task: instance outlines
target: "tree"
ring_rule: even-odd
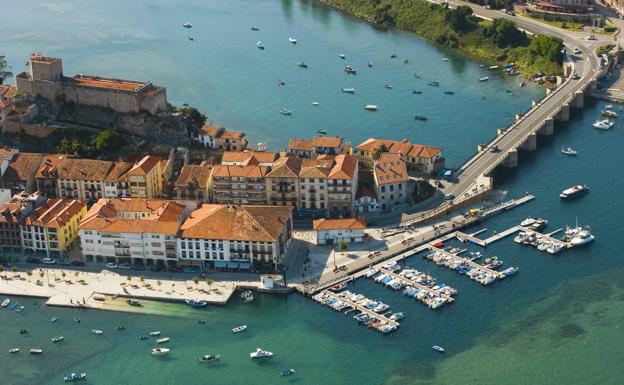
[[[3,265],[0,265],[0,273],[2,273],[6,270],[5,269]]]
[[[338,249],[341,253],[342,252],[346,251],[348,247],[347,243],[343,240],[341,238],[338,243]]]
[[[454,9],[448,10],[445,14],[445,19],[451,26],[456,32],[465,32],[468,28],[470,24],[470,18],[473,14],[472,8],[465,6],[461,5]]]
[[[44,273],[41,269],[39,272],[39,275],[42,279],[44,277]]]
[[[115,128],[108,128],[95,136],[92,143],[97,151],[104,152],[111,152],[116,151],[125,144],[125,140],[118,132]]]
[[[133,280],[132,279],[132,276],[130,275],[129,275],[125,278],[129,281]]]
[[[13,76],[12,72],[9,71],[9,67],[7,63],[6,59],[4,55],[0,55],[0,85],[3,84],[4,80],[5,80]]]
[[[372,156],[373,156],[373,159],[378,160],[380,157],[382,153],[388,152],[388,149],[386,145],[384,144],[382,144],[382,145],[374,149]]]
[[[533,37],[529,46],[529,51],[533,57],[542,57],[550,61],[562,63],[563,56],[562,52],[563,48],[563,42],[560,38],[543,35],[538,35]]]
[[[33,273],[30,269],[29,271],[28,269],[27,274],[29,277],[32,276]]]
[[[387,3],[380,7],[376,7],[374,15],[373,20],[376,24],[382,25],[386,27],[390,27],[394,26],[395,22],[394,16],[391,14],[392,9],[392,5]]]
[[[214,282],[212,279],[208,278],[206,278],[205,282],[208,286],[210,288]]]
[[[64,279],[66,277],[66,273],[63,271],[62,270],[61,274]]]
[[[199,279],[196,277],[194,277],[193,280],[194,284],[197,285],[198,285]]]
[[[516,24],[512,21],[505,19],[495,19],[492,23],[492,25],[484,30],[485,34],[490,37],[495,44],[500,48],[515,47],[526,43],[526,36],[524,33],[517,29]]]
[[[140,277],[140,281],[143,282],[144,282],[145,278],[143,275],[141,276]]]
[[[14,273],[17,272],[17,268],[16,267],[12,267],[11,271]]]
[[[182,117],[188,120],[191,124],[190,130],[189,130],[191,134],[196,135],[199,128],[203,126],[206,123],[207,117],[194,107],[183,107],[185,108],[178,109],[178,111]]]

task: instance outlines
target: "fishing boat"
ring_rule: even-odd
[[[589,191],[588,187],[584,185],[575,185],[571,187],[563,190],[560,194],[560,198],[565,199],[570,199],[578,197],[585,194]]]
[[[355,92],[355,88],[343,88],[342,87],[341,92],[350,94],[354,94]]]
[[[339,57],[340,59],[345,60],[346,58],[345,54],[341,53],[340,52]]]
[[[202,319],[200,319],[199,321],[198,319],[198,324],[206,324],[206,320]]]
[[[506,88],[505,93],[511,93],[514,92],[510,89],[507,89]]]
[[[317,132],[320,135],[326,135],[327,133],[327,131],[322,129],[318,129]]]
[[[43,351],[43,350],[39,348],[31,348],[30,351],[30,353],[34,355],[38,355],[44,352]]]
[[[102,335],[103,333],[103,331],[102,330],[92,329],[91,332],[92,334],[97,335]]]
[[[55,337],[51,339],[51,342],[56,343],[60,342],[64,340],[64,337],[62,336],[57,336],[59,337]]]
[[[58,317],[54,316],[56,317],[52,317],[50,321],[51,323],[55,323],[58,319]]]
[[[364,106],[364,109],[368,111],[377,111],[378,108],[377,105],[368,104]]]
[[[347,287],[347,283],[345,282],[341,282],[339,283],[334,285],[330,287],[330,290],[336,292],[343,290]]]
[[[570,156],[575,156],[577,155],[577,151],[570,147],[563,147],[561,151],[562,154]]]
[[[166,343],[170,341],[170,338],[168,337],[162,337],[164,338],[157,339],[156,342],[157,344],[161,344]]]
[[[253,26],[249,28],[253,31],[259,31],[259,29],[260,28],[256,27]]]
[[[284,369],[281,373],[281,376],[286,376],[293,375],[295,373],[295,369],[289,368],[288,369]]]
[[[419,115],[417,115],[413,118],[416,120],[421,121],[428,121],[428,117]]]
[[[487,75],[486,77],[482,77],[478,80],[481,82],[488,81],[489,79],[489,78]]]
[[[129,298],[128,300],[127,298],[127,303],[132,306],[136,306],[138,307],[142,306],[141,302],[139,300],[131,298]]]
[[[67,382],[72,382],[81,380],[85,378],[86,378],[86,373],[82,372],[83,373],[70,373],[69,375],[65,375],[64,377],[64,381]]]
[[[443,352],[446,350],[442,347],[437,345],[436,345],[431,348],[439,352]]]
[[[392,89],[392,86],[388,84],[385,84],[384,87],[386,89]]]
[[[247,325],[242,325],[231,329],[233,334],[238,333],[245,331],[247,329]]]
[[[184,301],[186,304],[196,308],[200,308],[205,307],[207,306],[207,302],[203,300],[195,299],[188,299]]]
[[[168,354],[170,351],[170,349],[166,348],[155,348],[151,350],[151,355],[157,356],[164,355]]]
[[[289,37],[288,40],[291,44],[295,44],[297,43],[297,39],[292,37]]]
[[[218,354],[209,354],[200,357],[196,360],[199,362],[205,363],[210,362],[212,362],[220,359],[222,357]]]
[[[273,352],[267,351],[262,350],[261,348],[256,348],[258,349],[254,352],[250,353],[251,360],[252,359],[257,359],[270,358],[274,356]]]
[[[1,305],[2,308],[6,308],[10,303],[10,299],[6,298],[7,299],[4,299]]]
[[[613,127],[614,123],[608,119],[603,119],[601,120],[597,120],[592,124],[594,128],[605,130],[611,129]]]
[[[184,23],[182,26],[185,28],[192,28],[192,24],[187,22],[188,23]]]
[[[261,41],[257,41],[257,48],[258,48],[262,50],[266,49],[265,48],[264,44]]]
[[[18,347],[13,347],[15,348],[10,348],[9,351],[9,353],[14,354],[14,353],[18,353],[20,350],[20,348]]]
[[[292,111],[285,108],[284,108],[280,110],[280,113],[285,116],[290,116],[292,115]]]
[[[602,110],[601,113],[603,116],[616,118],[618,116],[617,112],[610,110]]]
[[[153,331],[149,333],[151,337],[152,336],[160,336],[161,334],[161,332],[159,331]]]
[[[355,75],[357,74],[356,70],[352,66],[348,65],[344,67],[344,72],[348,73],[346,74],[351,74]]]
[[[18,306],[15,310],[16,312],[21,313],[25,308],[25,306],[22,305]]]
[[[315,101],[311,103],[313,104],[311,105],[316,106],[320,106],[320,103]]]
[[[302,61],[299,61],[297,64],[298,66],[302,68],[306,68],[307,70],[308,66],[308,65]]]

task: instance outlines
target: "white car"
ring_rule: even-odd
[[[582,54],[582,51],[577,47],[575,47],[574,50],[574,54],[578,54],[576,55]]]
[[[118,265],[114,263],[107,263],[106,266],[106,268],[113,269],[117,269],[118,267]]]
[[[57,261],[51,258],[43,258],[42,263],[45,264],[55,264],[56,262]]]
[[[484,7],[484,9],[489,9],[487,10],[491,9],[491,6],[488,4],[486,4]]]
[[[506,14],[507,13],[507,9],[500,9],[500,13],[501,12]]]

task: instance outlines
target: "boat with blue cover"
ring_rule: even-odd
[[[290,369],[285,369],[281,372],[281,376],[287,376],[291,375],[295,373],[295,369],[289,368]]]
[[[73,382],[77,381],[82,380],[85,378],[86,378],[86,373],[82,372],[83,373],[73,373],[64,376],[64,381],[69,382]]]

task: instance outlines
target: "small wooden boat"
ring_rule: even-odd
[[[31,348],[30,351],[30,353],[34,355],[38,355],[44,352],[43,351],[43,350],[39,348]]]
[[[238,333],[245,331],[247,329],[247,325],[242,325],[231,329],[233,334]]]
[[[59,337],[55,337],[51,339],[51,342],[56,343],[60,342],[64,340],[64,337],[62,336],[57,336]]]
[[[423,93],[422,92],[421,90],[412,90],[412,93],[415,94],[419,95]]]
[[[320,135],[326,135],[327,133],[327,131],[322,129],[318,129],[320,130],[317,130],[317,133]]]
[[[168,337],[162,337],[164,338],[157,339],[156,342],[157,344],[161,344],[166,343],[170,341],[170,338]]]

